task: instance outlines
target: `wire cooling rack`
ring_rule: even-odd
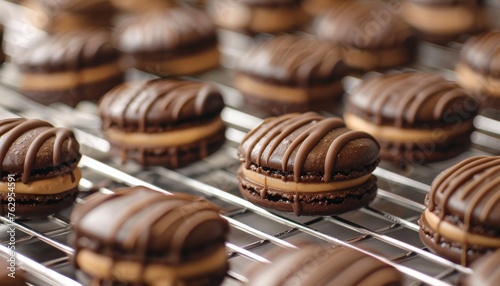
[[[456,285],[463,274],[471,274],[472,270],[448,261],[427,251],[419,239],[417,221],[424,207],[423,202],[433,178],[441,171],[467,157],[483,154],[500,154],[500,114],[492,112],[487,112],[477,117],[474,123],[477,130],[472,135],[473,147],[456,158],[443,162],[402,169],[384,162],[374,172],[379,179],[379,188],[376,200],[368,207],[336,216],[297,217],[290,214],[266,210],[243,200],[238,191],[235,173],[239,165],[236,156],[236,148],[246,132],[261,122],[262,116],[257,112],[244,107],[240,94],[231,87],[231,68],[235,59],[256,40],[225,32],[221,36],[224,59],[221,68],[195,77],[195,80],[207,81],[218,85],[224,95],[227,106],[222,113],[222,118],[229,127],[226,133],[227,142],[218,152],[203,160],[181,169],[171,170],[161,167],[143,168],[131,163],[123,165],[106,154],[110,147],[100,132],[100,121],[96,114],[96,106],[92,103],[82,103],[76,108],[56,104],[48,107],[27,100],[15,91],[15,70],[8,63],[0,69],[0,118],[15,116],[44,119],[58,126],[64,126],[72,128],[80,141],[84,155],[80,163],[83,173],[83,178],[80,183],[81,192],[76,204],[83,202],[86,196],[96,191],[111,192],[114,187],[144,185],[161,192],[184,192],[204,197],[223,208],[223,215],[231,224],[231,231],[227,245],[227,255],[230,267],[223,285],[242,285],[250,278],[245,275],[247,269],[262,263],[273,263],[266,258],[266,254],[284,249],[295,248],[296,241],[308,241],[352,248],[378,258],[395,267],[405,275],[405,285]],[[25,271],[31,285],[81,285],[75,278],[72,260],[74,249],[66,242],[71,230],[69,223],[70,209],[39,221],[13,222],[0,215],[0,255],[8,256],[10,236],[7,231],[15,227],[15,246],[18,265]],[[451,58],[456,57],[456,50],[426,45],[420,48],[422,53],[448,53]],[[153,76],[143,72],[131,71],[128,75],[129,79],[148,78]],[[345,79],[347,89],[357,84],[360,80],[354,76]],[[339,115],[339,111],[328,115]],[[439,70],[444,73],[450,75],[446,70]]]

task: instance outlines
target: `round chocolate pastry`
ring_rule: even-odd
[[[222,28],[251,34],[260,33],[275,33],[287,31],[294,29],[305,23],[307,18],[305,12],[302,8],[302,0],[233,0],[229,1],[225,0],[214,0],[209,8],[212,16],[216,24]]]
[[[160,165],[171,168],[176,168],[184,166],[206,157],[219,149],[225,143],[225,126],[219,114],[224,107],[223,99],[219,91],[209,84],[197,82],[166,79],[138,82],[124,83],[106,94],[99,103],[99,113],[102,119],[104,135],[110,142],[112,146],[111,152],[115,155],[120,156],[122,163],[130,159],[136,161],[142,165]]]
[[[408,165],[443,160],[451,158],[463,152],[470,146],[470,135],[473,130],[473,120],[478,111],[479,104],[475,98],[469,95],[455,83],[449,81],[438,75],[419,73],[393,73],[365,79],[354,93],[348,96],[344,116],[346,124],[351,129],[364,131],[373,135],[381,145],[381,158]]]
[[[297,215],[334,215],[362,207],[367,205],[375,198],[377,190],[376,179],[371,173],[379,163],[379,146],[373,137],[365,132],[353,131],[345,127],[344,122],[338,118],[326,118],[314,112],[300,114],[290,114],[266,119],[261,124],[246,135],[238,148],[238,158],[242,164],[238,171],[239,188],[244,197],[255,204],[282,211],[293,212]]]
[[[494,251],[500,247],[500,157],[481,156],[467,159],[444,171],[434,179],[430,191],[425,200],[426,208],[419,221],[420,229],[420,237],[425,245],[432,251],[454,262],[468,265],[479,257]]]
[[[166,7],[171,7],[175,6],[178,1],[174,0],[110,0],[111,3],[117,8],[124,11],[134,13],[143,12],[152,10],[157,9],[162,9]]]
[[[388,68],[402,65],[411,61],[413,57],[414,39],[411,29],[397,14],[392,12],[392,6],[376,2],[339,1],[318,18],[315,27],[315,32],[319,37],[341,45],[347,65],[356,69],[367,71]]]
[[[414,28],[418,37],[424,40],[440,44],[444,44],[454,39],[463,34],[474,32],[478,21],[477,17],[480,15],[478,8],[478,0],[405,0],[399,10],[407,23]]]
[[[29,18],[35,27],[42,29],[51,33],[55,33],[78,30],[93,27],[112,27],[112,22],[115,11],[109,0],[25,0],[23,5],[28,7],[30,12]]]
[[[161,76],[173,76],[194,74],[215,68],[219,65],[220,54],[218,50],[218,43],[215,26],[204,11],[187,6],[180,6],[173,8],[158,9],[127,17],[118,25],[117,34],[117,45],[119,49],[130,56],[134,61],[133,65],[137,68]]]
[[[471,286],[475,286],[479,285],[484,286],[496,286],[500,280],[500,269],[498,266],[500,263],[500,250],[496,250],[493,254],[486,255],[472,264],[471,267],[473,271],[473,275],[466,275],[463,280],[465,281],[460,285]]]
[[[43,39],[36,45],[20,55],[16,60],[21,76],[20,90],[23,94],[35,101],[45,104],[59,102],[74,106],[85,100],[96,100],[112,88],[123,81],[123,72],[119,63],[120,53],[113,48],[110,34],[107,30],[89,29],[90,30],[74,31],[51,35]]]
[[[70,129],[62,128],[56,128],[44,121],[33,119],[12,118],[0,120],[0,171],[2,179],[0,193],[0,214],[8,218],[15,218],[30,219],[41,218],[59,211],[71,205],[77,195],[79,181],[81,177],[81,171],[77,165],[81,156],[79,152],[79,145]]]
[[[343,61],[340,48],[332,44],[320,41],[314,38],[289,35],[285,35],[274,38],[252,48],[244,55],[237,66],[233,85],[244,95],[246,101],[262,110],[272,114],[281,114],[293,112],[301,112],[313,110],[330,110],[339,104],[343,91],[343,86],[341,81],[347,73],[347,69]]]
[[[24,276],[24,271],[17,267],[17,262],[14,256],[5,257],[2,255],[0,255],[0,285],[13,286],[28,286],[27,282]]]
[[[71,215],[70,222],[74,231],[70,237],[70,242],[75,248],[74,262],[81,280],[87,285],[220,285],[228,269],[225,245],[230,225],[219,215],[220,209],[211,203],[195,196],[180,194],[166,195],[141,186],[119,189],[113,194],[96,193],[88,197],[85,203],[76,206]]]
[[[458,83],[473,94],[478,97],[481,102],[482,107],[500,109],[500,31],[490,31],[476,37],[469,39],[465,44],[461,52],[461,57],[456,69]]]
[[[321,245],[307,244],[296,250],[287,250],[277,251],[271,254],[269,258],[273,264],[261,264],[249,270],[247,276],[250,280],[247,286],[254,286],[309,285],[321,286],[332,285],[370,285],[372,286],[403,285],[403,276],[393,267],[388,265],[377,259],[355,250],[338,247],[328,247]]]

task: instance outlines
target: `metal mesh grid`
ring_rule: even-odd
[[[222,68],[202,75],[194,79],[217,83],[224,94],[228,107],[222,112],[222,117],[229,127],[226,133],[227,143],[221,150],[209,157],[188,167],[177,170],[171,170],[161,167],[143,168],[133,164],[122,165],[107,155],[109,143],[102,138],[99,129],[100,120],[95,114],[96,106],[91,103],[80,104],[76,109],[61,105],[44,106],[28,101],[7,86],[15,76],[9,65],[3,66],[0,78],[5,86],[0,86],[1,102],[0,117],[12,116],[37,117],[51,122],[56,125],[73,128],[82,146],[83,157],[80,164],[84,175],[80,185],[81,193],[76,203],[80,203],[85,200],[85,196],[95,191],[110,192],[112,188],[122,186],[145,185],[162,192],[172,191],[189,193],[204,197],[222,207],[224,216],[231,224],[231,233],[227,245],[227,255],[231,268],[223,285],[243,285],[247,280],[245,270],[255,264],[273,262],[266,259],[266,253],[283,248],[293,248],[297,240],[319,242],[328,245],[340,245],[359,250],[376,257],[394,266],[405,275],[407,285],[445,285],[456,284],[462,274],[471,273],[471,269],[450,262],[427,251],[419,239],[417,221],[424,207],[423,202],[432,180],[440,171],[467,157],[482,154],[500,154],[500,144],[499,115],[494,113],[479,115],[475,121],[476,130],[472,137],[474,145],[469,151],[451,160],[402,170],[384,162],[374,172],[379,178],[378,198],[368,207],[337,216],[313,217],[298,217],[284,213],[265,210],[242,199],[238,191],[235,172],[239,164],[236,158],[236,147],[246,132],[261,121],[259,113],[247,109],[243,112],[241,97],[230,85],[230,69],[233,61],[254,39],[238,37],[236,45],[231,44],[234,34],[222,39],[229,43],[221,48],[226,57]],[[6,217],[0,217],[0,252],[9,253],[7,247],[9,240],[6,231],[11,227],[16,228],[16,249],[19,265],[25,270],[32,285],[80,285],[75,279],[73,267],[71,261],[74,250],[67,243],[67,237],[72,231],[68,224],[70,209],[43,220],[11,223]],[[134,70],[128,76],[132,78],[146,78],[152,76]],[[351,77],[346,79],[346,86],[353,86],[360,80]],[[448,48],[447,52],[452,54],[457,52]]]

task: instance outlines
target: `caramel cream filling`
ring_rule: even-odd
[[[96,82],[110,78],[122,73],[118,63],[114,63],[103,65],[96,67],[86,68],[79,71],[62,72],[52,73],[23,73],[21,79],[21,85],[23,89],[28,90],[47,91],[65,89],[69,89],[84,84]]]
[[[346,47],[342,49],[344,57],[348,66],[364,70],[371,70],[396,66],[401,65],[409,61],[410,61],[410,53],[407,46],[401,45],[400,47],[396,47],[392,48],[376,50],[362,50],[352,47]]]
[[[201,125],[184,129],[163,132],[155,133],[125,132],[112,129],[106,130],[104,133],[109,140],[113,142],[118,142],[122,145],[129,146],[139,146],[143,148],[149,148],[169,146],[177,146],[192,143],[208,137],[218,132],[224,127],[224,123],[220,117],[217,118],[206,124]]]
[[[456,127],[443,128],[439,128],[427,130],[401,128],[390,126],[379,126],[358,117],[349,113],[344,113],[344,119],[348,128],[355,130],[361,130],[366,132],[377,138],[384,139],[388,141],[405,143],[406,142],[432,142],[466,133],[473,128],[472,123],[470,120]]]
[[[427,32],[430,34],[452,34],[465,32],[474,27],[475,23],[475,10],[460,5],[448,6],[422,5],[406,1],[404,5],[403,15],[405,20],[412,26],[422,31]]]
[[[40,195],[51,195],[61,193],[72,189],[77,187],[82,176],[81,169],[77,167],[73,172],[74,180],[73,182],[71,174],[66,174],[58,176],[52,177],[46,179],[33,181],[26,184],[19,182],[11,182],[9,186],[9,182],[0,182],[0,189],[8,191],[11,189],[17,194]]]
[[[299,88],[282,86],[265,83],[245,75],[240,74],[235,77],[235,87],[249,96],[253,96],[269,100],[293,103],[302,103],[317,99],[326,99],[334,97],[342,93],[343,89],[342,83],[340,81],[336,81],[330,84],[322,86],[310,88]]]
[[[428,226],[435,230],[438,234],[450,240],[464,242],[468,244],[485,246],[497,248],[500,247],[500,238],[491,237],[472,233],[470,233],[446,221],[442,221],[438,216],[426,209],[424,212],[424,216]]]
[[[475,92],[482,92],[486,93],[491,96],[500,98],[500,79],[489,76],[482,75],[474,71],[465,64],[458,64],[456,68],[457,79],[459,84],[466,89]]]
[[[298,191],[302,193],[319,192],[328,192],[352,188],[360,185],[366,182],[370,178],[371,174],[368,174],[361,177],[349,180],[324,183],[312,183],[288,181],[283,181],[276,178],[266,176],[240,166],[240,171],[246,179],[254,183],[265,187],[294,193]]]
[[[140,262],[124,260],[113,260],[111,257],[96,253],[90,250],[84,249],[79,251],[76,256],[76,261],[81,270],[93,277],[117,280],[131,282],[146,282],[146,284],[155,286],[166,285],[171,285],[172,281],[179,279],[200,276],[218,270],[226,264],[225,246],[221,246],[218,250],[208,257],[203,258],[199,260],[188,262],[178,266],[153,263],[144,264]]]
[[[216,46],[193,54],[180,57],[159,62],[155,62],[139,61],[137,64],[139,69],[159,75],[167,75],[172,76],[193,74],[214,68],[219,65],[220,57],[220,52]]]

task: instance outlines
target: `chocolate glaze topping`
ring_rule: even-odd
[[[447,215],[451,214],[458,217],[463,220],[467,229],[474,224],[479,224],[499,228],[500,224],[500,157],[473,157],[465,160],[441,173],[433,182],[429,196],[429,200],[428,209],[431,211],[438,210],[441,218]]]
[[[482,74],[492,76],[496,78],[500,78],[500,31],[489,31],[468,40],[465,44],[461,52],[461,60],[472,69]]]
[[[277,252],[271,257],[272,265],[262,265],[250,270],[248,276],[250,280],[249,286],[266,285],[271,286],[294,285],[314,285],[318,286],[329,285],[403,285],[402,275],[394,268],[370,256],[354,250],[337,247],[333,248],[320,245],[307,245],[298,250],[289,250]]]
[[[16,62],[22,72],[36,73],[55,72],[80,70],[78,69],[109,63],[116,62],[121,54],[112,47],[111,35],[108,30],[102,29],[87,29],[54,34],[44,38],[30,49],[20,55]]]
[[[204,11],[186,6],[177,6],[179,7],[151,11],[138,15],[127,18],[120,24],[117,31],[118,41],[118,47],[124,52],[128,53],[155,52],[161,50],[176,50],[185,48],[186,46],[195,45],[208,41],[216,43],[216,33],[215,26],[209,17]]]
[[[388,74],[364,80],[358,89],[348,97],[346,110],[378,125],[386,124],[401,127],[413,127],[428,124],[438,124],[445,125],[456,124],[458,119],[462,120],[471,120],[477,113],[478,105],[477,100],[469,95],[455,83],[446,80],[438,75],[419,73],[397,73],[395,74]]]
[[[254,47],[243,56],[239,63],[238,68],[239,71],[247,74],[268,80],[291,84],[292,83],[307,86],[319,82],[329,82],[343,78],[346,74],[347,70],[342,58],[342,54],[340,48],[335,45],[310,37],[303,37],[292,35],[285,35],[274,38]]]
[[[167,129],[173,125],[205,119],[209,120],[219,115],[224,106],[222,95],[211,85],[205,83],[181,80],[162,79],[139,82],[131,82],[122,84],[105,95],[99,103],[99,112],[103,121],[103,129],[115,127],[125,130],[147,132],[149,126],[157,130],[162,128]]]
[[[322,38],[333,42],[363,49],[373,49],[399,47],[412,37],[412,31],[409,25],[389,8],[378,2],[360,1],[338,1],[319,18],[315,26],[316,34]]]
[[[191,195],[181,194],[166,195],[141,186],[119,189],[113,195],[97,193],[89,197],[86,203],[76,206],[71,215],[70,220],[74,230],[73,242],[78,252],[82,247],[98,253],[106,253],[115,258],[121,254],[128,259],[145,262],[150,261],[176,264],[184,262],[195,256],[207,251],[223,246],[229,229],[228,223],[219,214],[220,209],[208,201]]]
[[[71,130],[64,128],[55,128],[50,124],[41,120],[33,119],[15,118],[0,120],[0,172],[3,178],[12,173],[16,175],[17,178],[21,177],[21,181],[26,184],[43,172],[42,176],[62,174],[73,170],[78,162],[81,156],[79,152],[79,145]]]
[[[479,156],[466,159],[458,164],[444,171],[433,181],[427,202],[429,211],[436,213],[442,221],[446,216],[450,216],[460,219],[463,223],[464,231],[471,232],[475,225],[481,225],[483,228],[492,229],[497,236],[500,232],[500,157]],[[467,250],[467,245],[464,241],[462,248],[462,262],[465,262]]]
[[[278,117],[272,117],[267,119],[247,134],[242,141],[238,149],[238,157],[248,170],[253,164],[261,167],[274,169],[283,172],[293,172],[295,182],[301,181],[301,176],[307,173],[322,174],[324,182],[329,182],[336,173],[364,169],[368,165],[372,165],[378,161],[379,149],[378,144],[372,136],[364,132],[353,131],[345,127],[344,122],[338,118],[326,118],[314,112],[300,114],[289,114]]]
[[[479,285],[484,286],[496,286],[500,280],[500,269],[498,266],[500,263],[500,250],[498,250],[493,253],[480,259],[472,264],[471,267],[473,270],[473,274],[465,276],[465,283],[462,285],[469,286],[475,286]]]

